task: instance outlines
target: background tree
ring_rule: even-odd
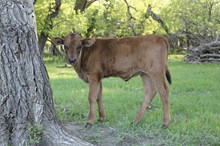
[[[175,34],[178,39],[177,47],[186,48],[188,52],[185,61],[194,63],[215,61],[219,62],[220,58],[219,57],[219,51],[220,47],[218,42],[216,43],[214,42],[219,40],[218,39],[219,30],[220,26],[217,20],[219,16],[219,11],[218,7],[220,3],[219,1],[213,0],[190,1],[186,0],[187,1],[179,1],[173,0],[169,5],[168,9],[164,10],[165,14],[170,15],[169,19],[172,23],[173,28],[169,26],[170,29],[172,29],[172,33]],[[187,5],[187,8],[182,6]],[[169,23],[166,24],[170,25]]]
[[[38,39],[38,41],[39,39],[38,44],[42,55],[44,50],[44,49],[47,39],[49,35],[49,32],[52,30],[53,26],[53,19],[58,15],[60,8],[62,0],[54,0],[54,1],[49,3],[48,12],[45,19],[43,21],[43,26],[41,31],[40,32]],[[37,2],[40,3],[43,1],[38,0]],[[43,2],[44,4],[45,2],[45,1]]]
[[[220,4],[218,0],[202,0],[198,1],[182,0],[166,0],[162,1],[156,0],[149,0],[131,1],[125,0],[121,1],[103,0],[63,0],[61,5],[59,14],[53,20],[53,29],[48,32],[49,36],[60,36],[65,35],[72,31],[80,33],[84,37],[116,37],[132,35],[155,34],[160,34],[165,35],[169,38],[173,52],[184,51],[194,48],[202,44],[216,40],[216,37],[220,29],[219,17],[220,11],[218,8]],[[35,4],[37,16],[37,24],[39,32],[44,28],[44,21],[47,15],[49,4],[48,6],[48,1],[38,0],[39,2]],[[50,48],[47,45],[46,48]]]
[[[52,93],[51,87],[49,83],[48,75],[46,70],[38,47],[36,29],[35,18],[33,6],[33,1],[13,0],[0,0],[0,52],[0,108],[0,145],[5,146],[9,145],[16,146],[35,145],[50,146],[58,146],[91,145],[85,142],[84,142],[77,138],[70,135],[61,128],[57,121],[53,104]]]

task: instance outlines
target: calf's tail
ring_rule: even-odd
[[[165,70],[166,68],[166,74],[165,72],[166,78],[167,80],[170,85],[171,85],[172,81],[171,79],[171,75],[167,65],[166,63]],[[170,47],[169,43],[167,39],[168,38],[164,38],[164,41],[166,45],[167,51],[168,52],[168,50]],[[168,53],[167,54],[167,59],[168,57]]]
[[[171,75],[167,65],[166,66],[166,75],[165,73],[166,77],[166,78],[169,84],[171,85],[172,81],[171,79]]]

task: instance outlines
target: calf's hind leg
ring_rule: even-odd
[[[139,122],[142,118],[146,110],[150,104],[153,98],[156,94],[156,90],[155,85],[152,79],[149,75],[143,73],[142,75],[141,73],[141,76],[144,88],[144,99],[142,103],[142,105],[139,111],[136,116],[135,120],[134,121],[135,124],[139,123]]]
[[[164,114],[163,122],[163,126],[164,128],[168,126],[170,122],[170,118],[169,103],[169,98],[168,100],[169,94],[169,89],[167,85],[166,84],[164,74],[154,74],[154,78],[156,86],[157,89],[160,95],[161,100],[163,105],[163,116]]]

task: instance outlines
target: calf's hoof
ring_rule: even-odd
[[[91,128],[92,124],[90,123],[86,123],[85,128],[87,129]]]
[[[160,127],[163,129],[167,129],[169,125],[166,125],[164,124]]]
[[[135,125],[133,121],[132,123],[131,121],[130,126],[134,126]]]
[[[137,126],[139,123],[140,122],[136,122],[134,121],[130,123],[130,126]]]
[[[104,118],[100,118],[99,117],[98,122],[102,122],[100,123],[104,122]]]

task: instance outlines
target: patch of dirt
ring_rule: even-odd
[[[74,124],[71,122],[66,122],[68,123],[63,123],[64,128],[70,132],[70,133],[79,138],[98,146],[131,146],[136,145],[140,146],[151,145],[158,145],[157,140],[155,137],[147,135],[144,134],[139,132],[131,133],[129,131],[125,132],[123,132],[111,127],[109,127],[102,123],[93,125],[92,127],[88,129],[84,128],[84,125],[80,125]]]

